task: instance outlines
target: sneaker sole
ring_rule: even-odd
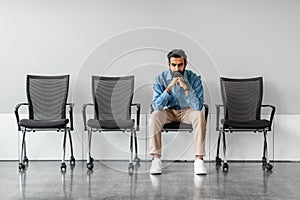
[[[195,175],[206,175],[208,173],[195,173]]]
[[[161,175],[161,172],[150,172],[151,175]]]

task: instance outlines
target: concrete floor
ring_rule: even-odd
[[[300,163],[275,163],[273,173],[268,173],[263,171],[260,163],[230,163],[229,173],[224,173],[221,169],[216,171],[215,163],[206,163],[209,173],[205,176],[197,176],[193,175],[193,162],[163,162],[163,174],[159,176],[149,176],[150,162],[141,162],[141,166],[132,174],[128,173],[127,168],[128,163],[124,161],[115,161],[95,162],[95,166],[93,171],[87,171],[85,162],[81,162],[77,161],[75,168],[71,169],[69,165],[65,173],[60,173],[60,162],[52,161],[32,161],[25,172],[19,172],[17,162],[0,162],[0,199],[108,199],[273,199],[300,199]]]

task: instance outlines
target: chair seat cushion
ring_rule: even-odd
[[[103,129],[129,129],[133,128],[134,124],[134,121],[132,120],[122,120],[118,121],[112,120],[104,120],[90,119],[87,121],[87,125],[92,128]]]
[[[170,123],[164,124],[163,129],[166,130],[164,129],[171,130],[176,130],[185,129],[185,130],[187,129],[192,130],[192,124],[188,124],[180,122],[174,122]]]
[[[242,129],[262,129],[270,127],[270,121],[266,120],[256,120],[246,121],[228,120],[221,120],[225,128]]]
[[[53,120],[36,120],[26,119],[22,119],[19,123],[19,125],[28,128],[37,128],[41,129],[52,128],[64,128],[69,121],[69,119]]]

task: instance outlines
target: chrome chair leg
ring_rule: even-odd
[[[26,128],[22,129],[22,139],[20,143],[21,148],[19,158],[19,170],[21,171],[25,170],[25,166],[23,158],[23,154],[24,150],[25,142],[26,129],[24,129]]]
[[[66,171],[66,167],[67,167],[65,163],[65,149],[66,143],[67,129],[65,129],[63,139],[63,153],[61,167],[60,166],[61,170],[62,171]]]
[[[134,133],[133,129],[131,129],[130,142],[130,159],[129,163],[128,168],[129,171],[133,171],[134,167],[132,160],[133,162],[133,131]]]
[[[92,129],[90,128],[88,128],[88,147],[87,162],[87,166],[88,170],[92,170],[94,167],[93,161],[95,160],[91,157],[91,147],[92,133]]]
[[[227,162],[226,151],[226,143],[225,132],[223,129],[223,147],[224,159],[223,170],[224,172],[228,172],[229,166]]]
[[[137,140],[136,131],[134,128],[133,132],[134,130],[133,134],[134,133],[135,147],[135,156],[134,160],[136,163],[136,165],[139,165],[140,161],[140,159],[138,157],[138,147]]]
[[[266,150],[264,150],[266,161],[265,167],[267,171],[271,171],[273,167],[270,163],[268,153],[267,138],[267,132],[268,131],[264,130],[264,144],[265,148],[264,149]]]
[[[68,133],[70,145],[71,154],[70,161],[70,165],[73,166],[75,165],[75,159],[73,153],[73,147],[71,133],[70,129],[68,127]]]
[[[220,131],[219,129],[219,134],[217,144],[217,148],[216,163],[216,167],[220,167],[222,164],[221,165],[222,160],[219,156],[220,144],[222,133],[221,129]]]

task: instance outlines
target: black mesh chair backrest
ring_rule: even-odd
[[[29,118],[35,120],[57,120],[66,118],[66,107],[69,85],[69,75],[57,76],[43,76],[27,75],[27,95],[29,107]]]
[[[92,76],[92,92],[95,108],[95,119],[100,120],[112,120],[116,121],[123,120],[130,120],[131,110],[131,106],[134,90],[134,76],[112,77]]]
[[[225,111],[224,114],[225,119],[241,121],[258,120],[260,119],[260,115],[261,109],[260,107],[262,102],[263,88],[263,82],[262,77],[249,78],[245,79],[236,79],[220,77],[221,88],[221,92]]]

